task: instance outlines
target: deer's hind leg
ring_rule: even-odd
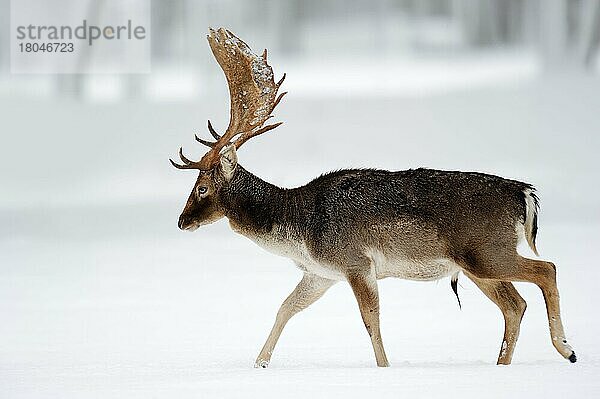
[[[520,330],[520,326],[523,315],[526,309],[526,302],[519,294],[512,283],[494,280],[485,279],[481,279],[467,273],[467,275],[480,289],[487,297],[497,305],[502,312],[505,322],[504,335],[499,355],[497,360],[497,364],[507,365],[511,363],[513,354]]]
[[[542,291],[546,306],[550,333],[553,345],[558,352],[572,363],[576,362],[577,358],[573,349],[567,342],[561,318],[559,299],[559,294],[556,281],[556,267],[552,262],[536,260],[518,256],[518,267],[514,276],[512,276],[512,281],[522,281],[531,282],[537,285]]]
[[[559,299],[559,294],[556,281],[556,266],[551,262],[526,258],[514,253],[507,253],[501,248],[496,247],[487,251],[467,254],[468,261],[462,261],[464,269],[476,278],[498,280],[508,282],[517,281],[534,283],[541,289],[545,301],[552,343],[556,350],[565,358],[574,363],[577,359],[572,347],[567,343],[561,318]]]

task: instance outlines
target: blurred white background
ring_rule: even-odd
[[[600,80],[599,76],[600,0],[256,0],[152,1],[152,74],[11,75],[8,44],[9,0],[0,1],[0,291],[0,397],[185,397],[208,393],[234,397],[245,392],[267,395],[354,393],[437,395],[450,388],[455,394],[503,396],[526,392],[533,397],[565,396],[575,388],[588,397],[599,394],[600,346],[597,342],[598,269],[599,219]],[[266,254],[229,230],[225,220],[191,234],[178,231],[176,221],[196,175],[175,170],[168,162],[180,146],[194,159],[205,150],[193,140],[193,133],[206,136],[206,118],[221,132],[228,123],[228,95],[225,80],[205,40],[208,26],[229,28],[258,52],[267,47],[276,78],[287,72],[284,88],[289,92],[275,114],[285,125],[245,146],[239,155],[243,166],[272,183],[288,187],[301,185],[325,171],[347,167],[376,167],[397,170],[422,166],[488,172],[533,183],[539,190],[542,205],[538,249],[558,265],[566,328],[582,362],[571,367],[556,355],[549,341],[541,296],[534,287],[519,285],[529,304],[512,368],[493,367],[501,337],[501,313],[463,277],[463,311],[458,311],[448,284],[382,281],[383,335],[393,369],[375,371],[370,346],[349,288],[339,283],[323,300],[288,324],[268,371],[249,370],[279,306],[301,276],[289,261]],[[503,388],[489,392],[489,379],[497,380]]]

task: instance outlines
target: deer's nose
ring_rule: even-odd
[[[179,218],[178,222],[178,226],[181,230],[185,230],[185,226],[186,227],[188,223],[188,219],[185,215],[181,215]]]

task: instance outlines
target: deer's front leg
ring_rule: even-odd
[[[363,321],[370,336],[376,359],[378,367],[388,367],[389,365],[384,349],[380,331],[379,318],[379,303],[377,282],[374,271],[370,270],[369,272],[352,272],[348,274],[347,278],[357,300]]]
[[[327,279],[311,274],[305,273],[302,279],[293,291],[282,304],[277,314],[276,320],[272,329],[262,349],[255,362],[255,367],[260,367],[265,368],[268,366],[272,353],[285,325],[292,316],[306,308],[320,298],[336,281]]]

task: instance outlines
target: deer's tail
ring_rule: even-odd
[[[526,240],[529,246],[535,254],[539,256],[536,246],[536,238],[538,227],[539,198],[537,196],[533,187],[529,186],[523,190],[525,205],[524,227]]]

